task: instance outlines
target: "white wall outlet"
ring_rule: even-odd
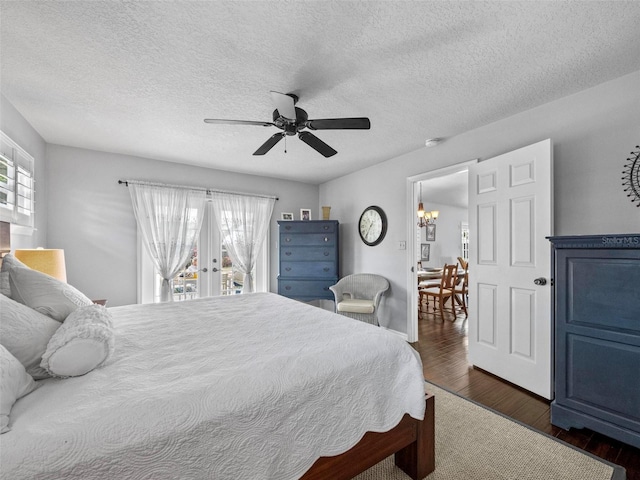
[[[398,245],[399,250],[406,250],[406,241],[400,241]]]

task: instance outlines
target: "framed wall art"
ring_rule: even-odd
[[[434,224],[428,224],[426,227],[426,241],[435,241],[436,237],[436,225]]]
[[[428,262],[430,258],[430,244],[426,243],[422,243],[424,244],[421,244],[421,261],[424,262]]]

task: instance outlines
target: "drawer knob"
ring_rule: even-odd
[[[329,267],[324,267],[323,270],[324,272],[328,272],[330,269]]]
[[[329,228],[330,227],[325,225],[323,228],[325,229],[323,230],[328,230]]]
[[[290,226],[285,226],[285,230],[291,230],[292,227]]]
[[[330,241],[329,240],[328,237],[325,237],[324,240],[326,242]]]
[[[285,286],[285,290],[291,290],[291,286]]]
[[[287,237],[286,239],[285,237],[285,242],[290,242],[291,240],[291,238]]]
[[[325,251],[324,254],[324,256],[328,256],[331,254],[327,251]]]
[[[285,254],[286,256],[290,256],[292,254],[290,253],[292,252],[289,251],[285,252]]]
[[[291,267],[287,267],[284,269],[288,272],[291,271]]]

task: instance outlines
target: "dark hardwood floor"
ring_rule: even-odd
[[[613,463],[623,466],[627,471],[627,480],[640,480],[640,449],[622,443],[618,441],[586,429],[565,431],[550,424],[550,410],[548,401],[470,365],[467,361],[467,323],[462,314],[453,321],[453,314],[445,314],[445,323],[441,322],[440,317],[430,312],[420,314],[419,327],[419,341],[411,345],[419,352],[423,362],[425,379],[431,382],[493,409],[521,422]]]

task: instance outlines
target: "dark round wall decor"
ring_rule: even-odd
[[[631,152],[631,157],[627,158],[624,167],[622,180],[622,184],[627,195],[636,206],[640,208],[640,146],[636,145],[636,151]]]
[[[363,211],[358,224],[359,233],[362,240],[367,246],[375,246],[382,242],[386,234],[387,228],[387,219],[383,210],[377,206],[369,206]]]

